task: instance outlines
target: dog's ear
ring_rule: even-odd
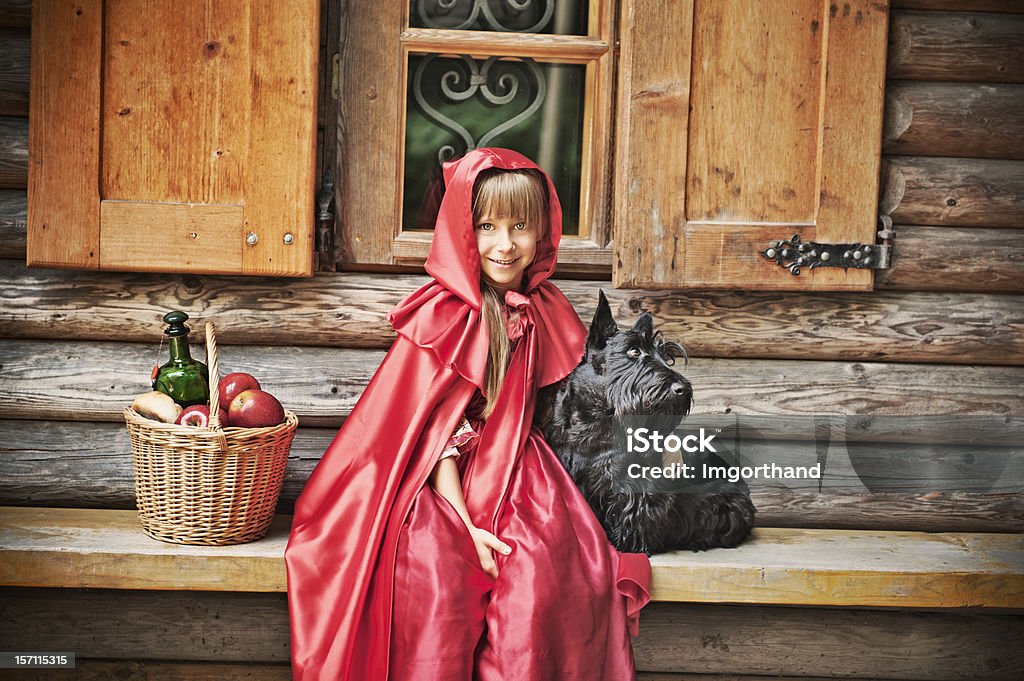
[[[604,349],[608,339],[618,333],[618,327],[612,315],[609,304],[603,290],[599,290],[599,299],[597,308],[591,324],[587,340],[587,351]]]
[[[650,312],[646,312],[641,315],[633,326],[632,331],[642,336],[643,338],[648,339],[652,338],[653,328],[653,317]]]

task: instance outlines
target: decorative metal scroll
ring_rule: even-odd
[[[787,269],[795,276],[799,275],[804,266],[812,270],[818,267],[833,267],[863,269],[885,269],[889,267],[891,246],[854,243],[855,244],[829,244],[814,242],[801,242],[799,235],[794,235],[787,241],[781,239],[761,253],[764,257]]]
[[[535,33],[543,30],[551,20],[554,9],[554,0],[483,0],[415,0],[416,12],[424,27],[431,28],[460,30],[469,28],[482,18],[485,25],[494,31],[509,32]],[[510,20],[518,18],[528,20],[539,13],[539,18],[534,23],[519,27],[515,27]],[[469,15],[464,19],[458,18],[467,10]]]
[[[500,107],[512,103],[521,88],[529,89],[531,76],[534,83],[534,93],[525,109],[513,115],[484,133],[477,140],[462,124],[439,111],[427,101],[424,90],[423,79],[427,66],[439,56],[429,54],[420,60],[413,75],[413,94],[416,104],[430,121],[452,132],[462,140],[466,151],[485,146],[500,134],[527,120],[539,110],[546,96],[546,84],[543,72],[532,59],[502,60],[498,57],[490,57],[481,65],[469,56],[462,55],[440,78],[440,93],[447,101],[453,103],[463,102],[477,95],[490,104]],[[437,151],[437,161],[442,163],[456,156],[457,150],[451,145],[444,145]],[[465,69],[457,68],[460,63]]]

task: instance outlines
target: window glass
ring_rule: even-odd
[[[585,65],[540,63],[528,58],[491,57],[486,59],[410,54],[408,73],[403,216],[403,229],[432,229],[442,191],[440,164],[478,147],[491,146],[512,148],[535,160],[553,179],[563,210],[563,234],[579,235],[585,89]]]
[[[589,0],[501,0],[410,0],[410,26],[420,28],[579,35],[586,35],[588,31],[588,16]]]

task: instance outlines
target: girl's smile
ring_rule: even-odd
[[[522,281],[523,273],[533,261],[537,251],[538,230],[522,219],[513,217],[499,217],[486,215],[474,226],[480,259],[481,274],[485,281],[498,288],[518,290]]]

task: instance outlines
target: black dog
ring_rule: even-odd
[[[693,465],[696,475],[691,479],[672,480],[630,477],[627,472],[631,464],[662,467],[662,453],[626,453],[627,428],[643,427],[668,435],[691,409],[692,391],[689,381],[671,368],[676,357],[686,355],[681,345],[663,339],[660,332],[654,332],[651,313],[644,313],[630,331],[619,331],[603,291],[589,333],[584,361],[564,380],[543,390],[538,408],[538,425],[593,509],[615,547],[624,552],[658,553],[681,549],[702,550],[714,547],[734,547],[746,538],[753,524],[755,511],[746,482],[701,478],[702,463],[717,466],[727,465],[717,454],[685,455],[683,460]]]

